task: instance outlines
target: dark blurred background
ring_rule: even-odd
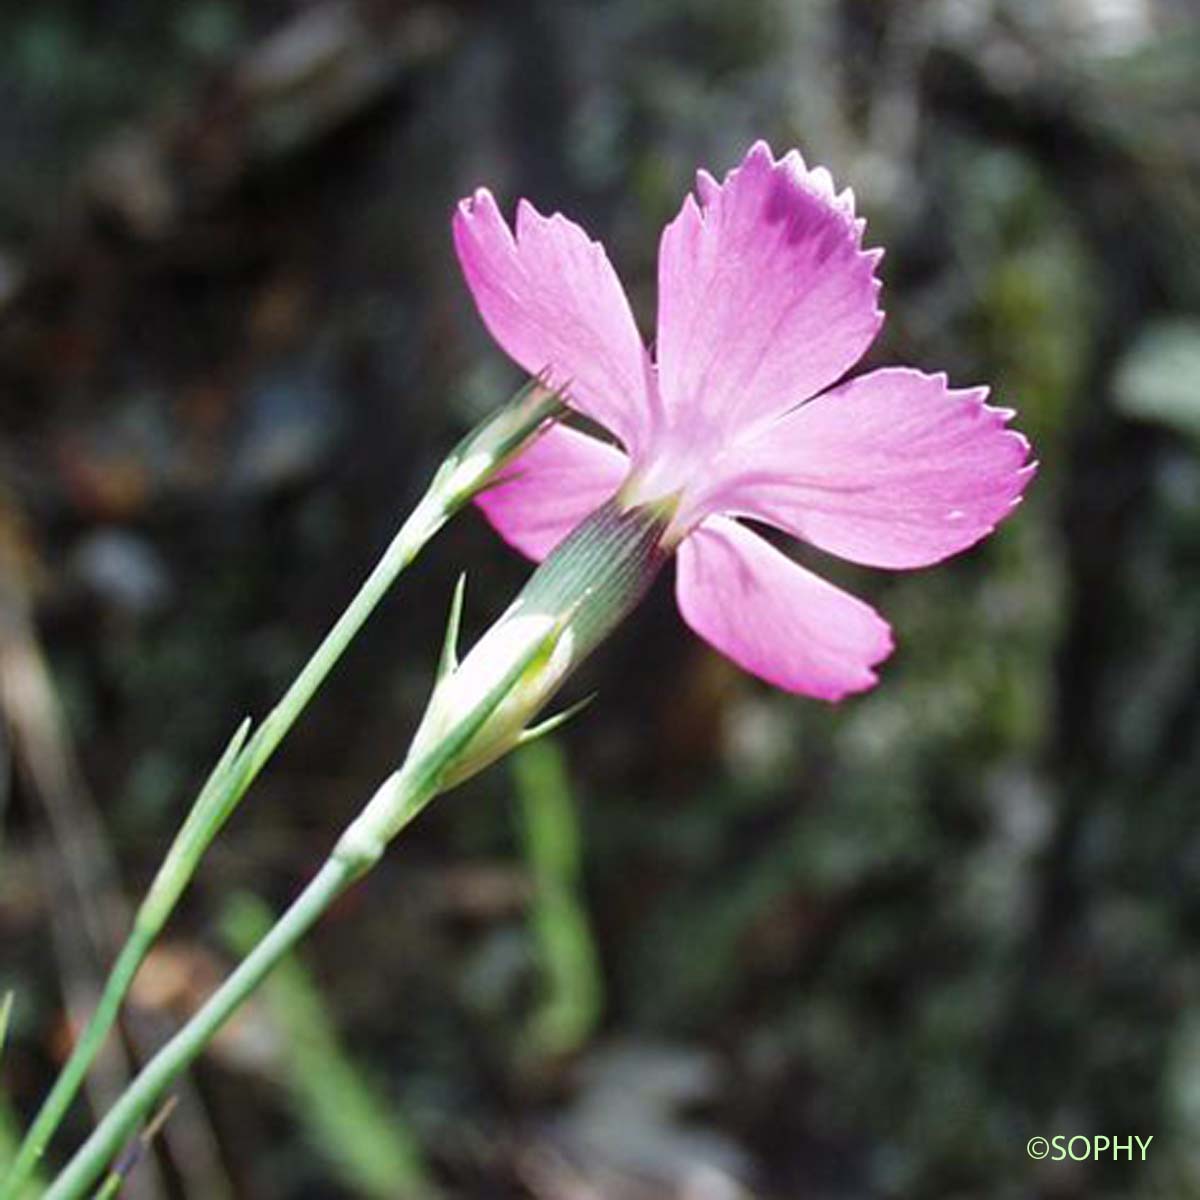
[[[0,1073],[0,1161],[46,1088],[193,791],[241,716],[264,714],[353,591],[453,441],[521,381],[475,317],[448,236],[453,202],[477,184],[571,214],[606,244],[650,332],[657,240],[700,164],[722,173],[761,135],[853,185],[883,260],[888,323],[867,361],[946,369],[959,385],[989,382],[1033,441],[1043,467],[1020,512],[982,547],[939,569],[895,576],[820,564],[894,621],[900,645],[877,691],[834,708],[769,691],[707,650],[677,619],[668,578],[571,686],[600,700],[560,736],[441,800],[328,919],[198,1067],[123,1195],[208,1200],[417,1195],[570,1199],[1200,1197],[1200,19],[1187,0],[722,0],[354,3],[115,0],[5,5],[0,13],[0,746],[0,982],[17,996]],[[426,697],[454,576],[468,566],[467,633],[498,616],[529,568],[466,512],[403,578],[225,832],[135,988],[128,1020],[87,1095],[93,1111],[211,989],[237,953],[301,884],[403,748]],[[1032,1162],[1024,1145],[1034,1135],[1155,1136],[1145,1162]],[[52,1156],[57,1162],[93,1119],[80,1103]]]

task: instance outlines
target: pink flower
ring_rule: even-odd
[[[639,336],[627,299],[602,247],[560,214],[545,218],[523,199],[517,208],[515,237],[486,188],[460,203],[453,222],[456,250],[483,321],[504,350],[521,366],[566,389],[570,406],[614,435],[621,449],[561,424],[544,433],[477,502],[501,535],[529,558],[542,560],[582,519],[615,494],[629,505],[670,497],[678,504],[666,539],[679,550],[675,592],[683,618],[699,635],[745,669],[782,688],[831,700],[871,687],[893,644],[889,626],[871,607],[795,563],[739,520],[750,517],[852,562],[888,568],[915,568],[936,562],[975,544],[1014,508],[1034,470],[1025,438],[1005,427],[1012,412],[986,406],[987,389],[951,390],[945,376],[889,367],[836,383],[865,353],[882,324],[875,271],[882,251],[865,251],[851,191],[836,194],[828,171],[807,168],[796,150],[777,161],[761,141],[720,184],[703,170],[660,243],[658,328],[653,356]]]

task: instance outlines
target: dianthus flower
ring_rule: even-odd
[[[764,523],[851,562],[892,569],[919,568],[960,552],[984,537],[1014,508],[1034,470],[1025,438],[1006,427],[1012,411],[986,406],[987,388],[951,389],[945,376],[893,366],[838,382],[865,352],[881,327],[876,270],[882,252],[861,247],[865,221],[856,217],[852,192],[837,193],[825,168],[808,169],[796,150],[778,159],[759,141],[720,184],[705,171],[662,236],[658,261],[658,320],[653,354],[640,338],[625,293],[601,245],[560,214],[544,217],[522,199],[512,232],[486,188],[460,203],[453,222],[457,253],[484,324],[511,359],[565,392],[569,406],[613,435],[620,447],[562,425],[553,425],[477,501],[500,534],[528,557],[541,561],[584,519],[609,501],[624,510],[654,504],[671,514],[661,545],[677,554],[676,595],[681,614],[694,631],[744,669],[787,690],[834,701],[870,687],[893,645],[890,627],[870,606],[802,567],[742,522]]]

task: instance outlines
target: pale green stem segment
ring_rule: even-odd
[[[269,933],[182,1030],[152,1058],[46,1193],[46,1198],[84,1197],[96,1182],[111,1159],[171,1081],[198,1054],[249,994],[356,876],[346,860],[331,858]]]
[[[15,993],[9,989],[0,1000],[0,1058],[2,1056]]]
[[[431,700],[400,769],[388,778],[343,833],[325,865],[280,920],[212,997],[145,1067],[46,1193],[46,1200],[77,1200],[93,1185],[117,1150],[169,1085],[341,892],[379,861],[388,843],[434,798],[525,740],[527,725],[568,675],[641,599],[667,556],[660,543],[672,514],[657,506],[626,509],[615,498],[586,519],[538,568],[514,603],[459,664],[453,645],[462,603],[461,585],[452,608],[451,626]]]
[[[16,1116],[9,1098],[5,1091],[0,1088],[0,1170],[6,1170],[15,1157],[20,1139],[20,1131]],[[27,1182],[19,1200],[37,1200],[43,1195],[46,1185],[39,1173],[35,1172]]]
[[[397,578],[440,527],[522,449],[546,422],[564,411],[561,393],[551,392],[535,380],[463,439],[441,466],[428,489],[349,604],[273,710],[248,740],[249,719],[239,727],[193,804],[138,911],[135,924],[106,981],[99,1004],[26,1135],[9,1172],[0,1185],[0,1200],[16,1200],[41,1158],[117,1018],[120,1006],[141,964],[173,910],[207,848],[359,630]]]
[[[293,954],[280,961],[260,991],[261,1004],[283,1049],[275,1069],[310,1142],[349,1193],[364,1200],[431,1200],[437,1192],[428,1175],[421,1148],[403,1113],[376,1085],[370,1065],[357,1062],[342,1043],[322,989],[299,954]],[[269,906],[250,893],[237,893],[223,903],[220,922],[225,941],[239,956],[250,952],[275,923],[276,915]]]
[[[119,1195],[120,1190],[124,1182],[124,1177],[120,1174],[114,1172],[108,1176],[101,1186],[94,1194],[92,1200],[111,1200]]]
[[[97,1181],[110,1161],[174,1079],[199,1055],[214,1035],[340,894],[377,862],[390,840],[444,788],[449,768],[527,672],[536,670],[550,657],[564,629],[561,622],[530,643],[471,709],[447,731],[437,746],[409,756],[402,767],[386,779],[358,817],[342,835],[328,860],[286,912],[223,984],[177,1034],[148,1062],[45,1194],[44,1200],[80,1200]]]

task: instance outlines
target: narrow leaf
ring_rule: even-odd
[[[451,673],[458,665],[457,649],[465,594],[466,573],[462,572],[458,577],[452,598],[445,636],[436,678],[440,680]]]

